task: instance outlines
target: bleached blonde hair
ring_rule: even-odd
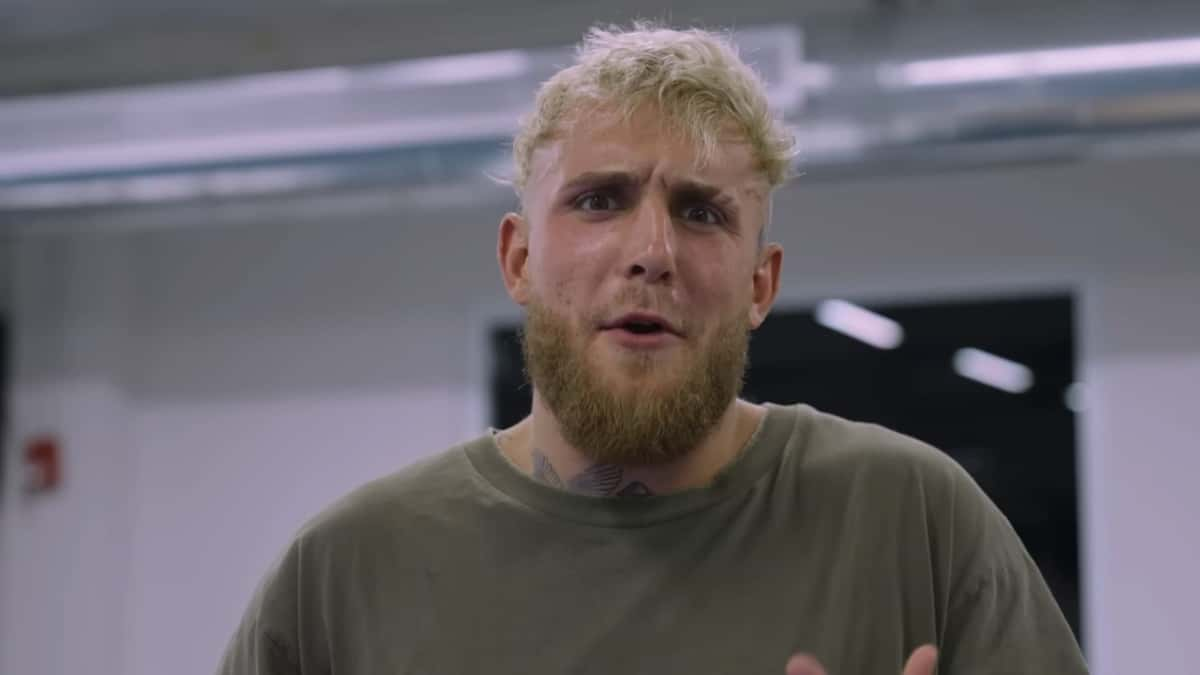
[[[523,120],[513,142],[514,175],[512,182],[519,196],[526,190],[534,150],[560,132],[568,117],[596,108],[615,109],[627,119],[647,103],[655,106],[667,124],[697,145],[699,163],[711,160],[723,132],[731,123],[749,144],[759,169],[772,189],[786,181],[794,154],[794,138],[770,110],[763,81],[739,56],[729,37],[701,29],[674,30],[646,22],[635,22],[630,30],[615,26],[591,28],[577,50],[576,63],[556,73],[539,88],[532,113]]]

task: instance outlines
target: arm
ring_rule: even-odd
[[[218,675],[300,675],[301,670],[280,640],[254,624],[244,625],[237,632],[227,648],[217,671]]]
[[[944,675],[1038,674],[1085,675],[1088,670],[1076,640],[1037,567],[1006,518],[966,473],[960,470],[955,477],[950,522],[954,575],[951,585],[940,663],[940,672]]]
[[[217,675],[299,675],[303,672],[296,649],[297,587],[298,547],[294,543],[277,562],[260,583],[226,649],[217,670]]]
[[[901,675],[934,675],[961,675],[1086,675],[1088,671],[1074,636],[1032,559],[1008,521],[961,466],[933,449],[918,456],[924,507],[934,562],[932,570],[937,594],[937,645],[922,645],[910,655]],[[787,663],[786,675],[827,675],[821,664],[808,654],[797,654]],[[828,675],[856,675],[852,673],[832,673]]]

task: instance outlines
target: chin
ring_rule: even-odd
[[[675,363],[675,359],[663,355],[645,354],[624,354],[614,359],[604,359],[607,363],[599,371],[602,380],[621,393],[639,395],[664,393],[672,391],[681,385],[683,379],[682,366]]]
[[[598,361],[602,367],[608,368],[619,367],[632,372],[649,374],[674,369],[685,355],[678,349],[641,351],[625,349],[618,346],[611,346],[605,345],[596,351],[594,362]]]

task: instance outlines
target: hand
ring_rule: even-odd
[[[938,654],[937,649],[932,645],[927,644],[917,648],[910,656],[900,675],[933,675],[936,666]],[[795,654],[788,662],[786,666],[786,675],[828,675],[822,665],[812,656],[805,654]]]

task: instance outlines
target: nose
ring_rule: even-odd
[[[670,281],[675,275],[675,256],[674,225],[668,209],[661,205],[656,205],[647,200],[638,210],[632,221],[629,237],[630,258],[627,276],[631,278],[643,277],[646,283],[660,283]]]

